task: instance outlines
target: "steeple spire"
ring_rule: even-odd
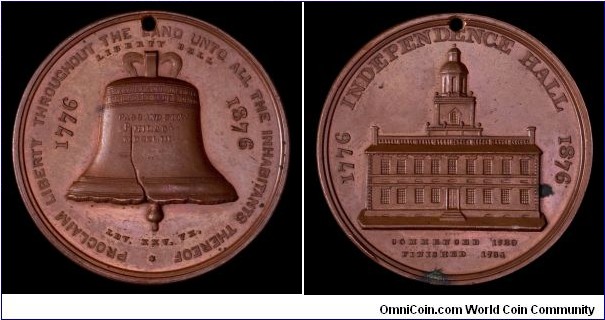
[[[442,66],[439,72],[441,76],[441,91],[436,93],[434,99],[433,120],[432,124],[428,122],[427,129],[429,136],[452,136],[456,135],[461,136],[480,136],[482,132],[480,124],[475,124],[475,113],[476,99],[471,93],[467,95],[467,78],[469,73],[467,68],[461,61],[461,52],[454,44],[447,52],[447,60]]]
[[[441,77],[441,95],[456,96],[467,96],[467,82],[468,70],[465,65],[461,61],[461,52],[455,45],[447,52],[448,56],[448,60],[442,67],[440,71]]]

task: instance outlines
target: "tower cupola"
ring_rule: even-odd
[[[468,70],[465,65],[461,61],[461,51],[454,45],[448,52],[448,61],[440,68],[441,80],[441,94],[451,96],[467,96],[467,82]]]

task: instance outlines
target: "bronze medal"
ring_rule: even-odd
[[[362,251],[383,266],[405,277],[434,284],[447,285],[473,284],[492,280],[511,273],[530,263],[552,246],[570,224],[580,205],[590,177],[592,154],[592,137],[586,106],[574,81],[559,60],[540,42],[528,34],[506,23],[483,16],[456,13],[428,16],[403,23],[376,37],[353,57],[335,81],[324,106],[318,134],[317,158],[323,191],[339,225]]]
[[[29,212],[44,235],[68,257],[86,268],[109,278],[138,283],[167,283],[185,279],[207,272],[226,262],[247,246],[267,223],[283,190],[288,161],[289,138],[283,109],[274,86],[256,59],[233,38],[210,24],[183,15],[157,11],[145,11],[111,17],[84,28],[61,44],[40,66],[23,95],[14,131],[13,152],[17,181]]]

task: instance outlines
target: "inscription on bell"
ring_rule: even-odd
[[[140,55],[126,54],[123,59],[125,68],[132,76],[114,81],[106,87],[100,138],[97,153],[92,162],[68,190],[66,197],[74,201],[108,202],[118,204],[135,204],[150,203],[146,219],[152,224],[152,230],[156,232],[163,217],[162,205],[188,203],[210,205],[236,201],[238,197],[236,190],[213,165],[206,154],[201,134],[200,103],[197,88],[189,83],[176,78],[182,66],[182,61],[176,53],[170,52],[160,55],[156,50]],[[165,62],[172,64],[171,77],[158,75],[158,65]],[[143,76],[139,76],[135,65],[143,67]]]

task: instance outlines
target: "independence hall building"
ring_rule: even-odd
[[[528,127],[525,135],[513,136],[484,136],[482,127],[475,119],[476,98],[471,93],[467,94],[467,68],[461,61],[461,51],[455,46],[447,52],[448,60],[441,68],[441,92],[437,92],[434,98],[434,112],[432,122],[426,125],[426,135],[420,136],[383,135],[377,126],[372,127],[372,144],[365,151],[367,158],[367,205],[358,218],[363,228],[513,230],[540,231],[547,223],[540,211],[539,198],[540,149],[535,145],[535,127]]]

